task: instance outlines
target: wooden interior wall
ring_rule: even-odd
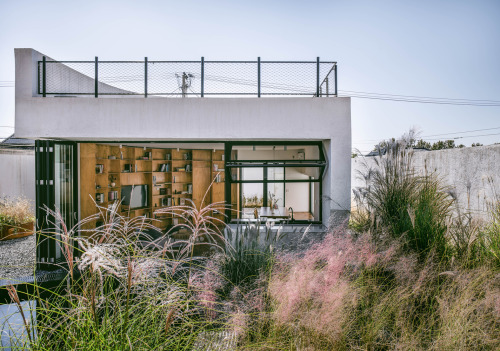
[[[98,194],[102,199],[98,204],[105,208],[115,201],[121,199],[121,186],[148,184],[148,203],[147,208],[135,209],[121,208],[121,214],[129,217],[144,216],[156,219],[155,225],[164,229],[176,223],[170,216],[154,212],[169,206],[182,204],[184,199],[191,199],[198,208],[206,206],[210,203],[224,201],[224,169],[223,150],[162,149],[150,149],[146,148],[88,143],[81,143],[80,148],[80,211],[82,219],[95,214],[99,212],[94,201]],[[95,228],[97,221],[86,224],[88,229]],[[170,198],[171,204],[167,206],[164,202]],[[111,192],[115,192],[116,199],[111,198]],[[96,165],[103,169],[98,173]],[[169,171],[164,171],[167,166]]]
[[[84,219],[97,213],[97,209],[93,200],[96,188],[95,184],[96,182],[96,144],[82,143],[80,146],[80,218]],[[95,227],[95,222],[85,224],[82,229],[90,229]]]
[[[211,171],[211,150],[193,150],[193,196],[193,201],[196,207],[199,209],[209,205],[211,197],[210,195]]]

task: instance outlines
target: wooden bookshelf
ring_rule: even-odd
[[[131,185],[148,185],[148,207],[139,209],[131,209],[121,206],[120,213],[129,217],[144,216],[150,218],[151,222],[160,228],[165,229],[176,223],[171,215],[159,214],[154,212],[160,209],[176,205],[187,204],[190,200],[199,208],[216,201],[224,201],[224,169],[223,150],[166,149],[158,148],[148,148],[86,143],[81,143],[80,148],[80,197],[81,219],[86,218],[99,212],[95,205],[94,200],[99,199],[98,205],[105,208],[121,200],[121,187]],[[97,221],[87,224],[85,229],[95,228]],[[210,185],[218,174],[217,181]],[[220,213],[217,217],[224,218]]]

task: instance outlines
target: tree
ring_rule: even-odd
[[[414,146],[416,148],[425,149],[429,149],[429,151],[432,147],[431,143],[428,142],[423,140],[424,139],[419,139]]]
[[[456,147],[454,140],[447,140],[443,141],[438,141],[432,145],[432,150],[433,150],[452,149]]]

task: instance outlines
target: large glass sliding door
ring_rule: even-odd
[[[35,156],[36,164],[36,212],[37,234],[37,263],[39,269],[56,269],[58,264],[64,261],[60,244],[62,231],[71,229],[77,222],[78,215],[77,174],[77,143],[71,142],[41,141],[37,139]]]

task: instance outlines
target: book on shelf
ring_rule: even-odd
[[[180,198],[179,200],[180,206],[185,206],[186,202],[187,201],[183,198]]]
[[[102,164],[96,164],[96,174],[102,174],[104,171],[104,165]]]
[[[168,207],[172,206],[172,198],[162,198],[161,201],[161,206],[165,207],[166,206]]]
[[[108,201],[113,201],[118,199],[118,191],[112,191],[108,192]]]
[[[192,166],[190,165],[186,165],[185,170],[187,172],[191,172],[192,170]]]
[[[161,172],[169,172],[170,170],[170,165],[168,164],[160,164],[158,168],[158,171]]]
[[[133,169],[133,164],[126,164],[125,163],[123,172],[126,173],[133,172],[134,168]]]
[[[96,198],[95,196],[96,203],[103,203],[104,201],[104,193],[96,193]]]
[[[192,194],[193,190],[193,185],[191,184],[187,184],[187,192],[188,194]]]

